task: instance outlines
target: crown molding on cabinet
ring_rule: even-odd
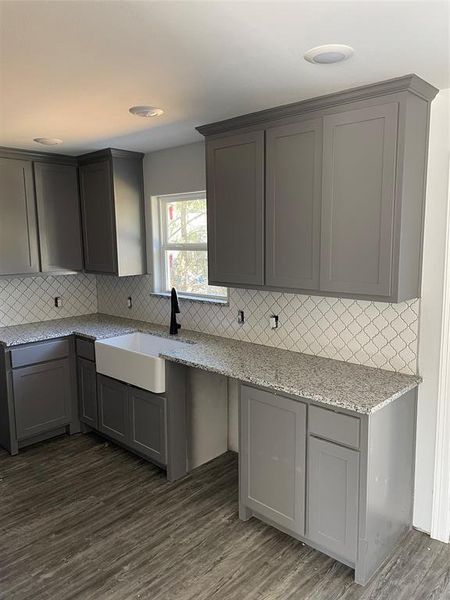
[[[380,82],[349,89],[334,93],[268,109],[244,115],[197,127],[197,131],[206,137],[227,132],[233,130],[256,125],[265,124],[269,121],[298,115],[314,111],[331,108],[344,104],[390,94],[408,91],[429,102],[435,97],[439,90],[416,75],[411,74]]]

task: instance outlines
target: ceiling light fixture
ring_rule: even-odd
[[[304,56],[305,60],[314,64],[331,64],[347,60],[353,55],[354,51],[350,46],[339,44],[330,44],[328,45],[324,45],[313,48],[306,52]]]
[[[160,108],[142,105],[144,106],[132,106],[129,110],[130,113],[134,115],[146,118],[151,117],[155,117],[160,116],[165,112]]]
[[[37,137],[32,140],[38,143],[49,146],[58,145],[63,143],[63,140],[58,138]]]

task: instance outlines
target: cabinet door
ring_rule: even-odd
[[[363,294],[374,296],[389,296],[392,292],[394,229],[394,205],[398,104],[392,103],[342,113],[324,117],[324,132],[321,271],[320,289],[324,291]]]
[[[39,235],[41,255],[42,271],[72,270],[79,271],[83,269],[81,238],[80,207],[78,186],[77,167],[69,165],[41,163],[34,163],[34,169],[39,227]]]
[[[321,118],[267,129],[266,135],[266,285],[276,287],[304,289],[319,289],[319,264],[322,160],[322,123]]]
[[[78,383],[79,405],[80,414],[79,417],[81,421],[92,427],[97,428],[98,424],[97,399],[97,377],[95,363],[83,358],[77,357]]]
[[[14,395],[17,436],[19,440],[25,439],[70,423],[71,417],[70,388],[71,384],[69,364],[68,358],[16,369],[13,372]]]
[[[326,550],[347,561],[352,562],[356,560],[357,544],[358,510],[359,452],[310,436],[309,440],[308,467],[308,529],[307,536]]]
[[[207,141],[207,194],[209,283],[218,285],[247,284],[263,285],[264,281],[263,265],[264,171],[264,132],[257,132],[236,135],[217,140]]]
[[[99,414],[99,430],[112,438],[122,442],[127,442],[129,435],[128,418],[128,389],[126,384],[98,374],[97,379],[98,402]]]
[[[37,226],[32,169],[31,162],[4,158],[0,158],[0,275],[35,273],[39,271],[39,263]]]
[[[89,272],[106,273],[117,273],[117,253],[115,229],[115,216],[111,165],[109,160],[104,160],[100,162],[79,166],[84,249],[85,270]]]
[[[166,464],[166,402],[165,398],[137,388],[129,386],[129,395],[130,433],[129,445],[145,456],[162,464]]]
[[[240,485],[241,503],[285,528],[300,535],[304,534],[305,508],[305,457],[306,435],[306,404],[249,387],[241,386],[240,439]]]

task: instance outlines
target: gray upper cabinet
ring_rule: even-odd
[[[320,220],[320,204],[322,149],[322,123],[320,118],[287,125],[269,128],[266,133],[266,275],[265,282],[267,286],[300,289],[317,289],[319,284]]]
[[[45,272],[64,270],[81,271],[83,267],[78,180],[77,169],[76,165],[57,164],[36,162],[34,166],[34,170],[39,228],[39,236],[41,259],[41,270]]]
[[[407,76],[230,119],[197,128],[206,137],[209,253],[209,274],[211,282],[230,286],[291,291],[312,294],[398,302],[420,296],[423,223],[430,104],[438,90],[415,75]],[[264,190],[258,185],[260,174],[265,169]],[[265,139],[265,157],[261,164],[260,153]],[[266,251],[261,259],[261,241]]]
[[[306,432],[306,404],[281,396],[247,386],[241,386],[240,427],[240,485],[241,503],[283,528],[300,535],[304,535],[305,519],[305,476]]]
[[[112,149],[84,155],[79,158],[79,169],[85,268],[86,272],[113,274],[121,276],[137,275],[146,273],[143,186],[142,154]]]
[[[108,159],[90,164],[80,166],[80,180],[81,202],[83,218],[83,234],[85,267],[86,271],[113,274],[117,272],[117,248],[115,242],[115,219],[113,198],[111,165]]]
[[[262,285],[264,281],[263,265],[264,249],[263,245],[264,209],[264,131],[257,131],[251,133],[230,136],[207,142],[207,191],[209,283],[220,285]]]
[[[324,291],[363,294],[389,297],[392,293],[394,232],[395,183],[398,116],[398,103],[390,103],[345,112],[324,117],[324,147],[322,213],[322,251],[320,288]]]
[[[40,271],[38,246],[37,225],[33,181],[32,164],[28,161],[9,158],[0,158],[0,274],[5,275],[35,273]]]

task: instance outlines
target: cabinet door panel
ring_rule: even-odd
[[[0,275],[35,273],[39,271],[39,263],[37,225],[33,182],[32,167],[30,162],[4,158],[0,158]]]
[[[162,464],[166,464],[166,402],[165,398],[137,388],[129,387],[130,435],[130,446],[150,458]]]
[[[285,528],[301,535],[304,534],[305,504],[305,457],[306,435],[306,404],[242,385],[240,422],[241,434],[240,468],[241,472],[241,503]]]
[[[321,118],[267,129],[266,135],[266,285],[302,289],[319,289],[319,257],[321,200],[322,124]]]
[[[42,271],[72,270],[77,271],[82,270],[83,265],[82,258],[80,211],[78,184],[77,167],[69,165],[41,163],[35,163],[34,168],[39,226]]]
[[[207,186],[209,283],[220,284],[255,284],[262,285],[264,281],[263,265],[264,171],[264,132],[258,132],[237,135],[207,142]]]
[[[71,383],[68,359],[63,359],[13,370],[13,379],[17,434],[19,440],[28,438],[70,423],[71,418],[70,387]]]
[[[77,357],[78,381],[78,392],[79,396],[80,420],[81,421],[92,427],[97,428],[98,424],[97,397],[97,379],[95,363],[83,358]]]
[[[356,561],[357,541],[358,506],[359,456],[357,451],[336,445],[310,436],[309,440],[308,467],[308,537],[324,549],[345,560],[352,562]]]
[[[395,177],[398,104],[392,103],[342,113],[324,117],[324,140],[322,218],[321,274],[320,290],[324,291],[389,296],[392,291],[393,261]]]
[[[117,254],[115,234],[115,220],[111,165],[108,159],[95,163],[84,165],[79,167],[84,249],[85,267],[86,271],[105,273],[117,273]]]
[[[127,385],[115,380],[101,375],[97,375],[98,406],[99,410],[99,430],[111,437],[120,441],[126,442],[129,436],[128,417],[128,390]]]

